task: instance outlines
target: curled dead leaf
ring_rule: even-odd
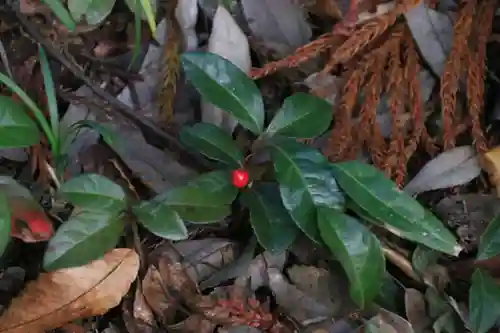
[[[136,278],[139,267],[139,255],[131,249],[114,249],[104,255],[102,259],[93,261],[84,266],[59,270],[49,273],[44,273],[36,280],[28,284],[22,294],[13,300],[10,306],[0,318],[0,333],[38,333],[57,328],[68,322],[81,318],[104,314],[111,308],[116,307],[129,289],[131,284]]]

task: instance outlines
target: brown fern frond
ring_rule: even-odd
[[[172,121],[174,112],[173,108],[176,91],[180,62],[180,54],[182,51],[182,33],[176,18],[175,15],[175,9],[177,6],[178,0],[169,0],[165,6],[167,27],[166,36],[166,40],[162,52],[160,68],[162,81],[160,85],[160,90],[158,94],[158,102],[160,109],[160,117],[162,122],[168,124]]]
[[[475,12],[476,0],[469,0],[458,12],[454,27],[454,37],[450,53],[444,66],[440,84],[441,84],[440,94],[441,100],[443,131],[443,144],[445,150],[455,147],[455,122],[456,95],[458,90],[461,73],[461,66],[466,58],[468,50],[467,41],[471,32],[472,26],[472,19]]]
[[[471,118],[472,126],[471,132],[476,149],[480,153],[485,153],[488,149],[488,144],[482,129],[481,124],[480,116],[483,110],[484,98],[484,79],[486,51],[486,44],[491,31],[493,17],[495,12],[496,0],[487,0],[480,3],[478,7],[475,32],[477,32],[476,49],[471,51],[469,55],[469,59],[467,69],[467,91],[468,113]]]
[[[388,147],[388,156],[386,160],[385,171],[387,174],[392,175],[402,182],[401,173],[404,178],[404,169],[402,173],[400,168],[398,168],[401,157],[404,153],[405,139],[405,123],[403,120],[405,109],[404,105],[405,93],[403,65],[401,61],[402,55],[402,42],[404,23],[399,23],[397,28],[403,27],[392,33],[388,40],[392,43],[389,48],[388,61],[387,80],[386,87],[388,108],[391,114],[391,135]]]
[[[265,64],[262,68],[255,68],[250,71],[249,75],[254,79],[263,78],[261,77],[267,76],[283,68],[292,68],[297,67],[301,64],[317,56],[326,51],[330,48],[340,44],[344,38],[336,35],[331,32],[322,35],[313,41],[299,48],[291,55],[279,60]]]

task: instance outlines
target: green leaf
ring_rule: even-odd
[[[411,261],[413,269],[417,273],[419,277],[423,278],[425,273],[429,267],[435,265],[441,255],[441,253],[422,245],[418,245],[413,252]]]
[[[37,126],[33,120],[28,116],[25,109],[20,104],[15,102],[9,96],[0,96],[0,148],[5,148],[28,147],[39,142],[40,138],[40,134]]]
[[[75,29],[75,23],[72,18],[71,16],[62,3],[61,0],[42,0],[42,2],[46,4],[60,21],[61,21],[70,32],[73,32]]]
[[[321,236],[325,243],[342,265],[350,281],[350,295],[353,301],[359,306],[363,308],[379,294],[382,285],[385,272],[385,259],[379,241],[364,225],[354,218],[331,208],[320,207],[318,210],[318,224]]]
[[[279,184],[281,198],[284,205],[297,225],[308,237],[317,242],[321,241],[317,225],[316,207],[321,206],[342,209],[344,204],[344,197],[335,180],[332,167],[318,151],[288,138],[288,140],[274,141],[271,152],[277,180]]]
[[[62,197],[77,206],[90,210],[101,210],[111,212],[109,213],[116,212],[126,207],[126,195],[123,189],[117,184],[105,177],[97,174],[83,174],[67,181],[60,186],[59,192]]]
[[[139,15],[143,20],[147,20],[148,24],[153,35],[154,35],[156,30],[156,26],[155,17],[157,12],[158,6],[158,0],[125,0],[125,2],[131,11],[137,15]],[[137,7],[137,3],[141,5]]]
[[[133,208],[134,213],[144,227],[154,234],[160,237],[172,240],[182,240],[188,238],[188,231],[183,221],[180,217],[177,212],[165,204],[152,202],[142,202],[141,204]]]
[[[71,14],[76,21],[80,21],[84,15],[85,16],[86,22],[91,25],[96,25],[101,23],[111,12],[115,4],[116,0],[68,0],[68,8]]]
[[[201,153],[209,158],[220,161],[228,165],[236,168],[242,165],[244,157],[240,150],[235,144],[231,136],[227,132],[212,124],[206,123],[198,123],[190,127],[184,126],[180,132],[180,141],[189,147],[197,150]]]
[[[0,255],[3,253],[10,239],[11,221],[11,214],[10,210],[9,203],[6,193],[0,193]]]
[[[116,152],[120,154],[126,154],[126,146],[124,143],[125,140],[121,137],[119,133],[113,130],[110,126],[100,123],[96,121],[85,119],[86,120],[81,120],[74,123],[69,127],[64,128],[60,128],[61,133],[63,133],[61,140],[65,141],[64,142],[64,147],[67,148],[78,134],[78,131],[82,128],[89,128],[93,130],[98,133],[102,137],[103,141],[107,144]]]
[[[398,189],[394,183],[385,177],[383,173],[374,167],[356,160],[332,164],[336,180],[342,189],[353,201],[374,218],[384,223],[385,228],[400,237],[414,241],[436,250],[456,256],[462,249],[451,232],[430,212],[412,197]]]
[[[152,201],[166,205],[175,210],[182,219],[195,223],[209,223],[218,222],[229,214],[231,210],[230,206],[238,193],[237,189],[231,185],[229,171],[224,170],[220,170],[204,174],[190,181],[187,185],[172,189],[155,197]]]
[[[328,102],[321,98],[309,94],[301,93],[297,93],[285,99],[282,106],[278,111],[267,128],[266,133],[272,135],[278,134],[295,138],[312,138],[321,134],[328,128],[332,120],[332,107]]]
[[[472,276],[471,281],[471,287],[469,293],[469,326],[474,333],[486,333],[493,326],[500,316],[500,288],[488,274],[480,270],[476,270]]]
[[[48,271],[77,266],[84,265],[91,261],[99,258],[107,251],[115,247],[120,237],[123,230],[123,221],[116,215],[101,211],[82,211],[71,218],[59,227],[55,235],[50,239],[47,250],[44,256],[43,263],[44,269]]]
[[[500,252],[500,215],[498,215],[491,221],[490,221],[486,229],[482,235],[480,241],[478,249],[477,260],[483,260],[491,258],[497,256]]]
[[[291,246],[299,232],[289,214],[283,205],[278,194],[278,188],[273,183],[261,183],[247,191],[243,192],[242,197],[242,204],[246,206],[250,212],[250,221],[255,234],[260,244],[268,251],[275,253],[279,253],[286,250]]]
[[[181,58],[182,65],[187,76],[191,82],[201,94],[203,98],[217,107],[233,115],[243,127],[258,135],[262,133],[264,122],[264,107],[262,97],[259,90],[254,82],[247,75],[231,62],[220,56],[209,52],[189,52],[183,54]]]

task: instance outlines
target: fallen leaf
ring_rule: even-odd
[[[500,176],[499,172],[500,168],[500,147],[495,147],[489,151],[484,154],[484,169],[488,174],[491,182],[496,188],[497,196],[500,196]]]
[[[249,26],[254,36],[263,41],[266,47],[274,51],[279,58],[283,57],[289,54],[299,47],[307,43],[310,39],[312,34],[311,29],[305,18],[304,14],[300,6],[296,1],[284,0],[242,0],[241,5]]]
[[[418,333],[422,331],[432,322],[426,312],[426,307],[424,295],[416,289],[408,288],[405,292],[405,308],[406,316],[413,327]]]
[[[228,60],[244,72],[247,73],[251,68],[250,49],[247,37],[242,31],[231,15],[224,6],[219,6],[214,17],[212,32],[209,39],[207,51],[218,55]],[[236,120],[233,116],[209,103],[203,103],[202,108],[202,121],[212,123],[232,133],[237,124]]]
[[[139,267],[139,255],[131,249],[114,249],[104,255],[102,259],[93,261],[84,266],[60,270],[49,273],[42,273],[37,280],[29,283],[22,294],[13,300],[9,307],[0,318],[0,333],[38,333],[57,328],[64,324],[77,319],[104,314],[111,308],[116,307],[129,289],[131,284],[136,278]]]
[[[178,307],[178,302],[167,294],[166,291],[167,286],[156,267],[152,265],[149,268],[142,282],[142,292],[147,303],[163,324],[170,324],[174,318]]]
[[[442,153],[427,163],[413,179],[405,186],[404,191],[410,194],[415,195],[427,191],[451,187],[466,184],[478,176],[481,171],[476,153],[472,146],[460,146]]]

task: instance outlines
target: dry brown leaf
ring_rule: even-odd
[[[496,188],[497,194],[500,198],[500,147],[495,147],[489,151],[484,154],[484,163],[483,167],[488,174],[491,182]]]
[[[131,284],[136,278],[139,267],[139,255],[131,249],[114,249],[104,255],[102,259],[93,261],[85,266],[63,269],[49,273],[44,273],[36,280],[28,284],[22,294],[13,300],[10,306],[0,318],[0,333],[36,333],[57,328],[66,323],[76,319],[104,314],[111,308],[116,307],[129,289]]]
[[[142,293],[146,302],[153,311],[164,324],[170,324],[175,316],[178,306],[178,301],[166,294],[168,288],[162,277],[156,267],[152,265],[148,269],[146,274],[142,282]]]

